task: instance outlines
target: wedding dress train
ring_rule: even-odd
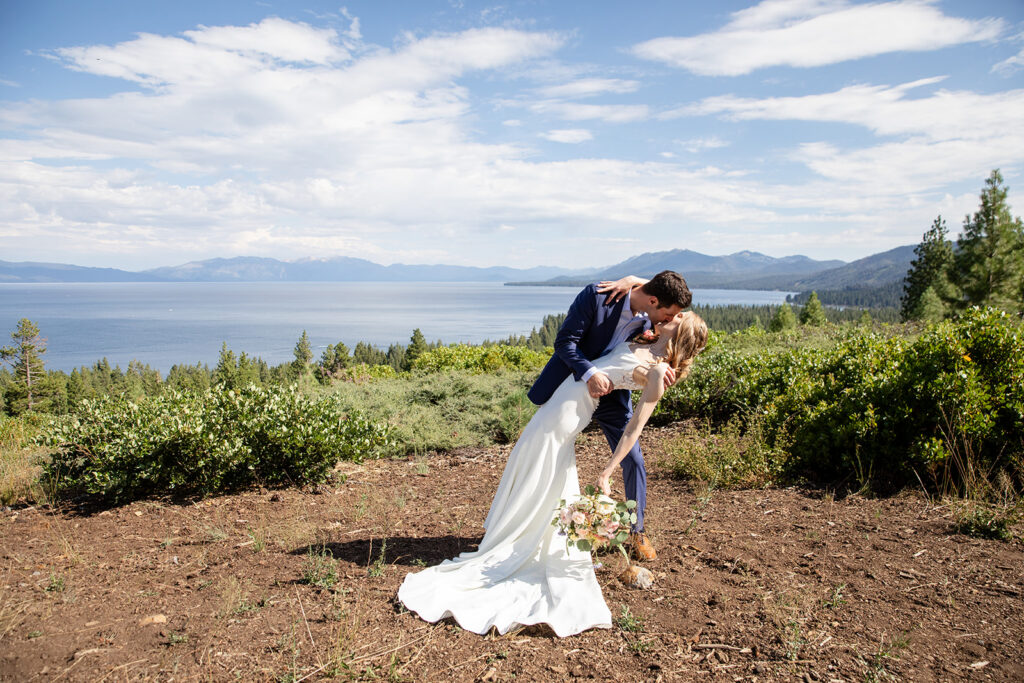
[[[569,376],[530,420],[511,453],[484,524],[485,534],[476,552],[466,552],[420,572],[407,575],[397,594],[402,604],[431,623],[452,616],[464,629],[485,635],[493,626],[501,635],[516,627],[547,622],[558,636],[569,636],[593,627],[611,628],[611,616],[596,578],[590,553],[566,547],[565,537],[558,535],[552,524],[560,499],[570,500],[580,494],[574,449],[575,437],[589,424],[598,402],[589,395],[586,383]],[[593,364],[608,375],[616,389],[639,389],[633,379],[633,370],[641,363],[624,342]]]

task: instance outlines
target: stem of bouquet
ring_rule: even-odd
[[[620,573],[627,570],[631,567],[631,561],[629,556],[629,552],[627,551],[624,543],[619,543],[616,547],[620,552],[625,561],[625,567],[621,569]]]

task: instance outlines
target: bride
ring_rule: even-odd
[[[569,376],[528,423],[510,455],[484,525],[485,533],[478,549],[406,577],[397,594],[401,603],[431,623],[452,616],[464,629],[485,635],[493,626],[501,635],[518,626],[547,623],[560,638],[595,627],[611,628],[611,616],[596,578],[590,554],[568,546],[551,524],[561,499],[571,500],[580,494],[574,449],[575,437],[588,425],[599,400],[589,394],[587,384]],[[664,392],[664,375],[671,368],[679,379],[686,376],[694,358],[707,344],[708,330],[703,320],[693,312],[684,312],[656,326],[656,340],[647,344],[623,342],[593,363],[597,369],[607,374],[616,389],[642,390],[640,400],[613,455],[598,478],[598,487],[608,496],[615,469],[630,450]]]

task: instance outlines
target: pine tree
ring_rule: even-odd
[[[222,342],[222,348],[220,352],[218,363],[213,372],[213,378],[215,383],[221,384],[227,388],[232,389],[237,388],[237,361],[234,352],[228,349],[226,342]]]
[[[428,346],[424,336],[420,329],[416,328],[413,332],[403,360],[403,369],[409,370],[416,359],[428,350]]]
[[[901,319],[905,321],[919,319],[914,317],[916,311],[920,310],[921,299],[925,291],[930,288],[941,304],[943,300],[951,300],[955,298],[949,279],[949,271],[954,261],[952,242],[946,239],[947,227],[942,217],[938,216],[928,231],[924,233],[921,243],[915,248],[915,258],[912,262],[904,281],[904,291],[901,300]],[[929,302],[930,309],[934,313],[934,300]],[[943,306],[942,315],[946,314]]]
[[[769,331],[774,332],[779,332],[791,329],[795,327],[797,322],[796,317],[791,307],[788,303],[783,303],[776,311],[769,323]]]
[[[252,384],[260,386],[263,382],[261,369],[266,365],[261,359],[249,357],[244,351],[239,354],[237,367],[237,371],[235,379],[238,387],[245,387]]]
[[[41,337],[38,327],[28,319],[22,318],[15,331],[10,334],[14,345],[0,348],[0,359],[10,363],[14,369],[15,381],[8,391],[7,403],[10,410],[15,414],[40,408],[44,400],[41,389],[45,379],[45,371],[42,356],[46,350],[46,340]]]
[[[378,365],[383,364],[385,360],[385,353],[377,349],[365,342],[359,341],[353,350],[352,356],[354,364]]]
[[[344,343],[339,341],[337,345],[333,345],[329,344],[325,349],[317,366],[317,378],[323,384],[329,384],[332,378],[339,372],[350,365],[352,361],[348,348]]]
[[[945,303],[932,287],[928,287],[918,299],[916,307],[911,311],[910,320],[916,320],[927,323],[933,323],[941,321],[946,315],[947,311],[947,307]]]
[[[867,309],[864,309],[861,314],[857,322],[858,326],[867,327],[872,325],[873,321],[872,317],[870,313]]]
[[[313,354],[306,330],[303,330],[302,335],[296,344],[294,351],[295,360],[291,363],[291,375],[294,380],[305,376],[310,373],[310,365],[313,358]]]
[[[1019,314],[1024,308],[1021,298],[1024,291],[1024,225],[1019,217],[1014,219],[1006,202],[1008,190],[998,169],[992,171],[980,196],[980,207],[974,215],[965,217],[963,232],[958,240],[952,271],[952,280],[962,293],[954,303],[960,309],[973,305],[991,306]]]
[[[406,366],[407,355],[407,351],[405,346],[399,343],[395,343],[390,345],[386,353],[385,362],[397,371],[410,369]]]
[[[827,323],[827,319],[822,305],[818,297],[816,292],[812,292],[808,300],[801,311],[800,318],[800,323],[804,325],[817,326],[821,326]]]

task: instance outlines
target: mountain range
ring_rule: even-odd
[[[662,270],[674,270],[683,274],[692,288],[772,289],[798,291],[813,289],[863,289],[902,281],[913,257],[913,246],[904,246],[848,263],[837,260],[819,261],[799,255],[776,258],[748,250],[724,256],[712,256],[684,249],[640,254],[614,265],[601,268],[569,269],[553,267],[516,268],[394,264],[387,266],[354,257],[308,258],[291,261],[257,257],[218,258],[141,271],[134,271],[37,262],[0,262],[0,283],[79,282],[342,282],[346,281],[379,282],[501,282],[511,284],[577,285],[603,279],[614,279],[627,274],[649,276]]]

